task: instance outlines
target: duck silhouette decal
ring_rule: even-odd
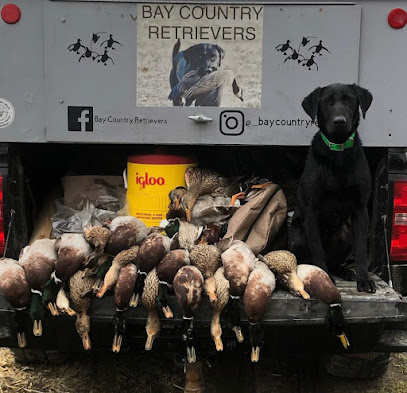
[[[92,33],[91,37],[89,41],[89,46],[86,46],[81,38],[79,38],[72,44],[67,47],[68,51],[79,55],[78,62],[85,60],[92,60],[92,62],[101,63],[105,66],[109,65],[114,65],[116,59],[114,60],[109,53],[112,50],[117,50],[114,46],[120,45],[118,46],[125,47],[120,42],[114,39],[112,34],[105,32],[98,32],[96,33]],[[106,39],[98,46],[93,46],[96,44],[103,38],[104,35]]]
[[[319,71],[319,68],[315,58],[316,54],[322,57],[327,54],[331,54],[331,52],[323,45],[323,41],[313,36],[303,36],[298,46],[298,50],[294,49],[294,46],[290,40],[288,40],[284,43],[276,46],[275,50],[282,53],[285,57],[283,64],[289,62],[289,63],[293,62],[301,66],[310,71],[313,70]]]

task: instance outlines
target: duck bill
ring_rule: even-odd
[[[162,307],[162,309],[164,316],[168,319],[173,318],[173,313],[170,307],[168,306],[164,307]]]
[[[242,330],[240,326],[234,326],[232,330],[233,330],[236,336],[237,340],[239,343],[243,343],[244,342],[244,338]]]
[[[139,302],[139,294],[133,293],[130,300],[129,305],[129,306],[134,308],[135,306],[136,308]]]
[[[337,335],[337,336],[340,340],[342,344],[345,349],[349,349],[348,348],[350,345],[349,341],[346,335],[344,334],[346,333],[341,333],[343,334]]]
[[[91,342],[88,334],[86,333],[82,335],[82,342],[84,350],[88,351],[89,350],[91,349]]]
[[[187,347],[186,351],[187,355],[187,359],[188,363],[192,364],[196,362],[196,352],[194,346],[190,347]]]
[[[252,347],[251,357],[251,361],[254,363],[257,363],[259,361],[260,351],[260,347],[258,346],[256,347]]]
[[[180,208],[180,201],[178,198],[174,200],[175,208],[177,210],[181,209]]]
[[[299,290],[299,292],[302,298],[307,300],[310,299],[310,295],[304,290]]]
[[[119,353],[121,349],[122,339],[122,335],[117,335],[117,333],[114,337],[113,342],[112,349],[114,353]]]
[[[223,343],[220,336],[219,337],[215,337],[213,338],[214,340],[215,346],[217,351],[223,351]]]
[[[204,288],[209,298],[211,303],[213,303],[217,301],[218,299],[216,295],[216,287],[215,280],[214,276],[207,278],[204,283]]]
[[[57,307],[55,303],[50,303],[52,302],[48,303],[47,307],[50,312],[52,316],[58,316],[59,314],[59,312]]]
[[[192,218],[192,209],[190,208],[189,208],[185,209],[185,210],[187,221],[187,222],[191,222]]]
[[[42,336],[43,329],[42,328],[42,321],[40,320],[34,320],[33,327],[33,335],[37,337]]]
[[[108,287],[104,282],[102,286],[99,290],[96,295],[96,297],[101,298],[102,298],[108,289]]]
[[[25,332],[21,332],[23,333],[17,333],[17,339],[19,348],[25,348],[27,346],[27,342]]]

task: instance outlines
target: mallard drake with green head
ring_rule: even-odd
[[[261,348],[263,342],[264,332],[261,324],[267,310],[268,305],[270,301],[271,295],[275,288],[275,276],[265,263],[258,261],[255,267],[250,273],[243,296],[243,301],[244,307],[249,323],[249,331],[250,341],[252,346],[251,359],[252,362],[258,362]]]
[[[168,290],[169,286],[172,286],[174,278],[179,269],[182,267],[190,264],[190,260],[188,251],[184,250],[172,250],[162,258],[156,268],[157,275],[159,279],[159,287],[158,302],[159,306],[162,310],[166,318],[172,318],[173,314],[171,309],[168,304]]]
[[[142,241],[146,238],[148,231],[147,226],[138,218],[131,216],[120,216],[115,218],[114,218],[110,224],[110,228],[111,234],[106,247],[106,252],[110,255],[116,256],[120,252],[128,249],[136,245],[140,245]]]
[[[54,248],[55,240],[47,239],[39,239],[21,250],[18,263],[22,266],[26,274],[27,280],[32,292],[30,310],[30,315],[33,322],[33,334],[36,336],[42,336],[42,320],[44,316],[44,311],[42,301],[43,292],[45,285],[50,278],[52,273],[56,267],[57,255]]]
[[[304,288],[310,295],[310,296],[320,300],[329,305],[329,309],[326,315],[325,320],[328,329],[339,338],[344,348],[347,349],[350,345],[347,337],[344,331],[345,327],[345,320],[342,311],[342,301],[340,293],[338,289],[332,281],[328,274],[322,269],[313,265],[302,264],[297,266],[297,275],[304,283]]]
[[[177,300],[183,311],[182,339],[186,346],[187,360],[190,363],[196,363],[196,358],[194,328],[193,322],[195,313],[201,304],[203,285],[204,281],[202,273],[194,266],[183,266],[177,273],[174,278],[173,285]]]
[[[119,274],[114,290],[114,295],[116,310],[114,318],[114,327],[115,335],[113,341],[112,350],[116,353],[120,352],[123,336],[126,330],[127,326],[126,320],[127,316],[127,312],[131,298],[132,298],[135,284],[137,277],[137,268],[133,263],[129,263],[121,268]]]
[[[15,314],[14,321],[17,333],[18,346],[22,348],[26,347],[27,343],[24,326],[24,312],[30,304],[31,300],[31,290],[24,269],[14,259],[8,258],[0,259],[0,291],[11,306],[15,308]]]

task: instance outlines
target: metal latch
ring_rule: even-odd
[[[195,121],[199,123],[205,123],[212,122],[213,120],[213,119],[206,116],[207,115],[200,114],[199,115],[189,116],[187,117],[190,119]]]

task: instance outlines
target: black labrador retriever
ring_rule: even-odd
[[[170,75],[170,80],[171,90],[176,86],[187,73],[194,70],[198,70],[204,75],[212,72],[218,70],[221,66],[222,61],[225,55],[225,51],[218,45],[214,44],[202,43],[191,46],[183,51],[179,51],[181,43],[179,38],[173,48],[172,59],[172,67]],[[183,104],[180,99],[176,99],[172,102],[174,106],[179,106]]]
[[[367,205],[371,192],[371,178],[369,168],[357,130],[359,122],[359,107],[364,117],[372,102],[372,96],[369,91],[354,84],[333,84],[322,88],[317,88],[303,100],[302,106],[305,111],[318,126],[320,130],[315,134],[309,150],[304,170],[300,179],[297,191],[297,205],[289,231],[289,249],[296,255],[300,263],[311,263],[333,273],[338,266],[338,256],[346,249],[346,236],[341,236],[347,225],[353,231],[353,244],[355,251],[356,282],[358,291],[375,293],[375,284],[368,276],[367,246],[368,218]],[[332,236],[337,236],[338,251],[332,251]],[[326,257],[333,253],[337,258],[332,260]]]

